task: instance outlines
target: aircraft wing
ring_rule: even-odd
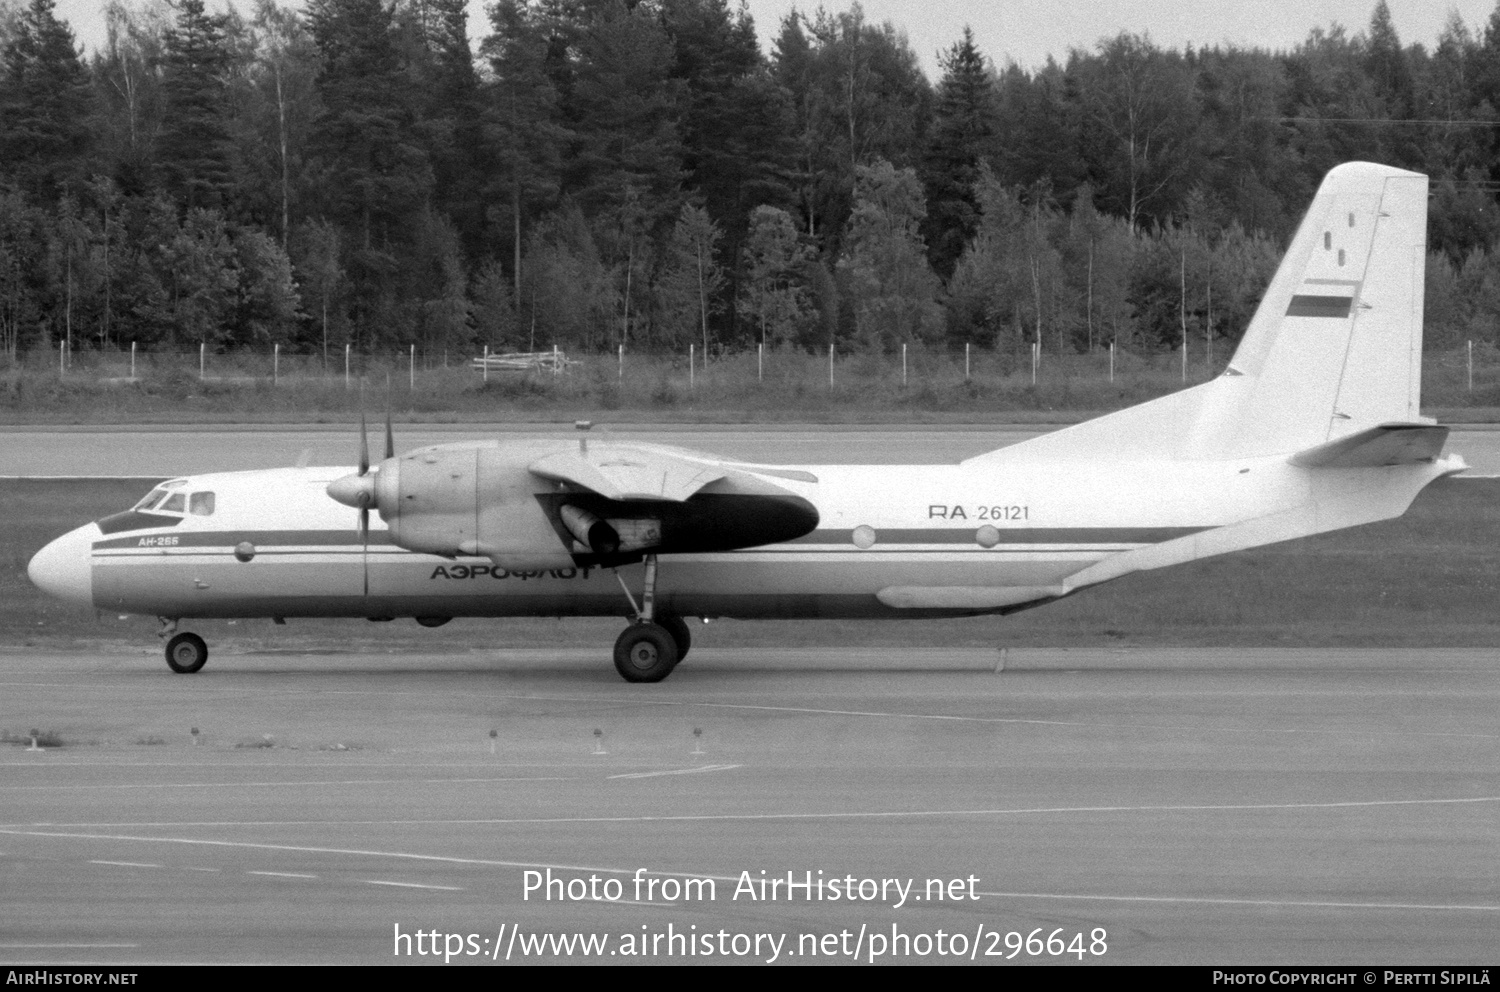
[[[683,502],[704,487],[726,475],[726,470],[675,453],[668,448],[604,444],[592,444],[585,450],[567,450],[544,456],[528,466],[529,471],[540,477],[579,486],[612,500],[647,500]]]
[[[1370,428],[1299,452],[1290,459],[1293,464],[1305,467],[1344,468],[1365,468],[1431,462],[1440,456],[1449,433],[1449,427],[1430,424],[1408,423],[1389,423]]]

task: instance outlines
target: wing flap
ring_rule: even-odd
[[[1449,433],[1449,427],[1430,424],[1404,423],[1389,423],[1373,427],[1321,445],[1303,450],[1290,458],[1293,465],[1315,468],[1363,468],[1434,462],[1440,456]]]

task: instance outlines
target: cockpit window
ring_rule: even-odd
[[[184,513],[185,497],[184,493],[174,493],[156,509],[167,512]]]
[[[193,493],[189,498],[189,512],[194,515],[208,516],[213,514],[215,507],[215,494],[210,491]]]
[[[163,483],[154,488],[133,507],[132,511],[144,512],[154,509],[173,509],[177,512],[183,512],[180,497],[175,507],[164,505],[169,501],[168,496],[175,490],[179,490],[187,484],[188,479],[175,479]]]
[[[140,511],[145,511],[149,509],[162,499],[166,494],[166,490],[160,487],[152,490],[135,505],[131,510]]]

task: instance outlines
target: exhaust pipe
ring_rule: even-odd
[[[573,505],[563,505],[559,512],[562,522],[578,541],[599,555],[611,555],[619,552],[621,541],[620,536],[613,526],[589,512]]]

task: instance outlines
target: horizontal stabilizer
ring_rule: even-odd
[[[629,446],[597,444],[584,451],[565,451],[546,456],[531,464],[528,470],[543,478],[577,485],[612,500],[656,500],[678,502],[686,500],[705,486],[725,476],[723,470],[672,454],[664,448],[640,448]]]
[[[1393,423],[1379,425],[1300,452],[1291,458],[1292,464],[1307,467],[1334,468],[1365,468],[1431,462],[1440,456],[1449,432],[1449,427],[1428,424]]]

